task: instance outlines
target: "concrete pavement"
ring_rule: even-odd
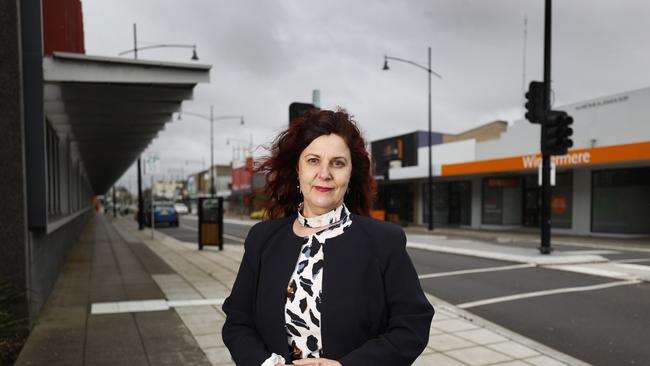
[[[196,244],[181,242],[157,231],[153,239],[149,231],[139,232],[131,218],[116,220],[97,214],[88,225],[80,241],[75,247],[48,303],[16,365],[101,365],[106,364],[155,365],[232,365],[230,356],[222,341],[220,331],[225,318],[220,306],[232,287],[243,253],[243,246],[227,245],[222,253],[212,246],[198,252]],[[427,295],[436,309],[429,344],[415,365],[584,365],[584,363],[498,326],[432,296]],[[422,246],[436,243],[422,242]]]
[[[92,304],[110,302],[143,302],[162,299],[166,296],[155,281],[154,276],[173,276],[175,272],[168,264],[141,242],[127,242],[117,233],[109,219],[100,214],[94,214],[86,225],[79,240],[72,248],[52,292],[31,333],[15,365],[189,365],[206,366],[211,364],[177,312],[172,310],[152,312],[118,312],[107,314],[94,314],[90,312]]]

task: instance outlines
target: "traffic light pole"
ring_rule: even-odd
[[[541,254],[550,254],[553,250],[551,243],[551,214],[550,210],[551,198],[550,173],[551,153],[542,147],[542,176],[541,199],[541,238],[539,250]],[[545,25],[544,48],[544,96],[543,101],[546,116],[551,109],[550,101],[551,69],[551,21],[552,17],[551,4],[551,0],[545,0]],[[544,120],[541,124],[541,146],[544,146],[544,141],[548,127]]]

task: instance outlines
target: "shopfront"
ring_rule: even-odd
[[[479,135],[452,140],[444,139],[429,150],[426,144],[418,144],[417,154],[412,150],[414,138],[405,135],[373,143],[373,158],[376,163],[378,178],[393,183],[408,182],[408,190],[395,194],[393,201],[410,211],[411,204],[403,201],[412,193],[413,207],[412,214],[417,224],[426,224],[429,219],[428,175],[433,177],[433,221],[436,226],[455,225],[492,229],[525,227],[538,228],[541,223],[541,191],[538,181],[538,173],[542,158],[539,152],[540,126],[520,119],[507,126],[506,130],[489,139],[484,139]],[[566,111],[574,118],[572,138],[574,145],[565,155],[551,156],[551,163],[555,168],[555,184],[551,188],[551,224],[556,233],[579,235],[603,234],[650,235],[650,123],[646,120],[650,110],[650,87],[557,107]],[[429,152],[432,160],[429,167]]]

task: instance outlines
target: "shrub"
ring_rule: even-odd
[[[25,293],[19,290],[0,276],[0,365],[13,365],[19,354],[27,338],[28,322],[26,318],[17,317],[12,311],[12,307],[23,300]]]

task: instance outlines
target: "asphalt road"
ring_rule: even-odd
[[[476,273],[458,273],[457,271],[511,266],[515,263],[411,249],[410,253],[419,275],[435,274],[439,277],[421,279],[424,290],[448,302],[461,307],[469,305],[466,310],[541,343],[594,365],[650,365],[650,348],[647,343],[650,332],[650,284],[646,283],[603,288],[597,285],[620,283],[616,280],[576,273],[535,267]],[[549,290],[593,286],[593,290],[554,294]],[[619,253],[618,257],[644,257],[643,253]],[[495,303],[472,306],[472,302],[493,299]],[[539,295],[526,298],[526,294],[535,293]],[[505,296],[514,296],[508,301],[503,301]]]
[[[409,250],[424,290],[446,301],[543,344],[594,365],[650,365],[650,283],[620,285],[621,281],[583,274],[536,267],[528,267],[515,263],[413,249]],[[184,216],[179,228],[160,228],[164,233],[184,241],[197,242],[197,222],[195,217]],[[599,251],[601,255],[614,260],[650,265],[650,254],[625,251]],[[241,245],[250,225],[231,221],[226,223],[224,232],[227,245]],[[556,246],[557,250],[592,251],[596,249],[573,246]],[[552,293],[577,288],[583,291]],[[524,245],[538,246],[532,243]]]

